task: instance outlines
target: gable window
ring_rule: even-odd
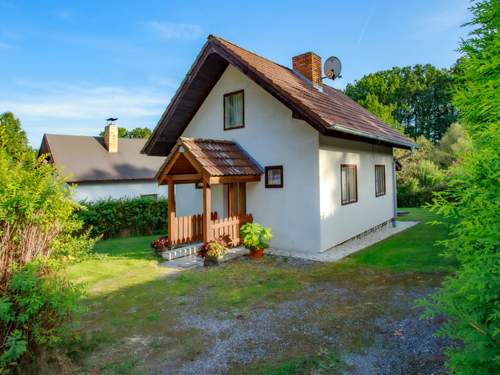
[[[236,129],[244,127],[244,90],[234,92],[230,93],[224,95],[224,130]]]
[[[283,186],[283,166],[268,166],[266,167],[265,168],[265,187],[268,188],[282,188]]]
[[[357,202],[357,169],[356,165],[346,164],[341,164],[341,201],[342,205],[344,205]]]
[[[386,194],[385,170],[385,165],[375,165],[375,193],[376,197],[382,196]]]

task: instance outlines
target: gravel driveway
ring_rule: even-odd
[[[201,330],[209,343],[208,348],[179,366],[167,363],[160,364],[156,369],[165,374],[232,374],[259,373],[261,369],[304,355],[314,356],[321,350],[327,349],[336,353],[339,359],[339,365],[328,373],[353,374],[443,374],[443,350],[450,342],[432,335],[443,321],[437,320],[422,320],[418,318],[421,311],[414,307],[414,301],[433,292],[441,282],[441,276],[409,273],[392,273],[370,270],[360,274],[307,285],[290,299],[273,306],[263,304],[241,314],[230,311],[204,312],[197,310],[197,296],[186,296],[178,329]],[[313,262],[302,261],[288,266],[309,267]]]

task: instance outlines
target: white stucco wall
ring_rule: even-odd
[[[154,181],[130,181],[126,182],[97,182],[81,183],[75,186],[74,199],[78,201],[94,201],[104,199],[112,198],[112,199],[137,197],[142,195],[153,194],[157,194],[160,196],[165,196],[167,191],[166,186],[160,186]]]
[[[321,216],[321,251],[325,250],[373,227],[393,217],[392,148],[379,146],[364,143],[344,140],[320,136],[319,163]],[[341,206],[340,176],[341,164],[357,164],[358,194],[358,202]],[[386,194],[379,197],[375,197],[375,164],[385,164]]]
[[[184,132],[182,136],[201,138],[224,139],[237,141],[244,149],[264,167],[272,165],[283,165],[284,175],[284,188],[266,189],[263,175],[261,182],[247,183],[247,212],[253,214],[255,222],[271,227],[274,235],[271,245],[281,249],[318,252],[320,248],[319,181],[319,140],[317,131],[303,121],[292,118],[292,112],[264,90],[232,66],[229,66],[212,90]],[[223,95],[241,89],[245,90],[245,128],[223,131]],[[201,213],[201,191],[195,189],[193,185],[177,185],[176,190],[177,215]],[[222,187],[215,187],[213,195],[213,209],[223,213]]]

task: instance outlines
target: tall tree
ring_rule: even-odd
[[[500,0],[487,0],[474,3],[471,8],[473,19],[470,24],[474,28],[468,39],[462,42],[461,49],[465,56],[460,61],[461,85],[453,99],[460,112],[461,120],[472,140],[472,149],[455,167],[448,191],[437,196],[433,208],[440,213],[454,219],[455,223],[451,225],[450,239],[444,242],[447,252],[460,261],[460,269],[443,283],[443,287],[433,298],[428,310],[429,315],[447,314],[448,319],[441,329],[441,333],[461,341],[461,345],[449,350],[449,366],[453,374],[497,374],[500,367],[500,171],[500,35]]]
[[[13,157],[18,158],[29,149],[26,133],[22,130],[20,122],[11,112],[6,112],[0,115],[0,148],[4,150]]]
[[[353,84],[348,84],[345,90],[346,94],[358,102],[390,125],[400,124],[408,135],[415,138],[422,135],[434,142],[438,141],[451,123],[455,122],[457,118],[457,112],[451,103],[454,78],[450,69],[438,69],[429,64],[403,67],[396,67],[364,76]]]

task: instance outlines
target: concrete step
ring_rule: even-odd
[[[170,261],[177,258],[186,257],[194,254],[195,255],[202,245],[202,243],[194,243],[196,244],[191,244],[184,246],[172,249],[173,250],[167,250],[162,253],[162,257],[167,260]]]

